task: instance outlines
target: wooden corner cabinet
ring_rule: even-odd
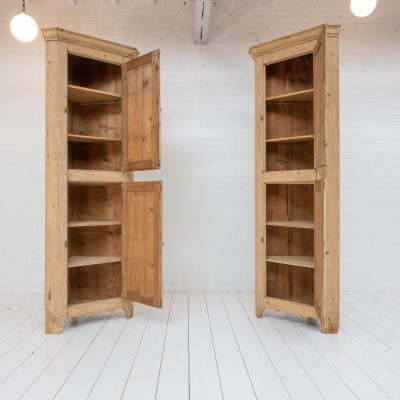
[[[128,318],[132,317],[134,301],[157,307],[162,307],[161,224],[162,182],[133,182],[133,171],[160,168],[159,134],[159,50],[139,57],[137,49],[57,28],[42,30],[46,45],[46,277],[45,283],[46,333],[61,333],[67,318],[122,308]]]
[[[256,105],[255,119],[256,239],[256,315],[261,317],[265,308],[317,319],[323,333],[337,333],[339,326],[339,118],[338,49],[340,25],[323,25],[302,32],[251,47],[249,52],[255,62],[255,83]]]

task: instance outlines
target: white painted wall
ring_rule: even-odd
[[[251,45],[327,22],[342,24],[341,47],[341,269],[343,288],[400,288],[400,254],[400,2],[396,0],[379,0],[375,13],[366,19],[355,18],[349,11],[349,0],[279,0],[215,1],[207,46],[194,46],[194,1],[188,0],[78,0],[76,7],[72,1],[31,0],[27,2],[27,9],[42,27],[58,26],[137,47],[143,53],[156,48],[161,48],[162,134],[162,171],[140,174],[140,179],[164,179],[164,282],[166,290],[252,290],[254,280],[254,240],[253,129],[254,99],[253,62],[246,52]],[[20,6],[16,0],[0,0],[0,227],[0,292],[35,292],[44,290],[44,133],[45,127],[44,40],[40,37],[30,44],[19,43],[9,34],[8,23]]]

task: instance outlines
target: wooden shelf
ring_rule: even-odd
[[[299,102],[312,101],[313,99],[313,89],[306,89],[308,90],[299,91],[291,93],[284,94],[276,96],[268,97],[266,98],[266,102],[271,103],[278,103],[283,102],[281,103],[292,102]]]
[[[267,171],[263,173],[263,179],[264,183],[269,184],[313,184],[316,180],[316,169],[308,169],[306,170],[297,170],[275,171]]]
[[[121,96],[115,93],[98,90],[83,87],[72,85],[68,85],[68,99],[73,102],[86,104],[108,102],[121,102]]]
[[[123,301],[121,297],[114,298],[99,300],[92,300],[74,301],[68,305],[67,312],[68,318],[75,317],[79,317],[87,314],[96,313],[104,311],[112,311],[119,308],[123,308]]]
[[[312,221],[302,221],[298,220],[294,221],[282,221],[276,220],[274,221],[267,221],[266,225],[269,226],[276,226],[280,227],[297,228],[310,229],[314,229],[314,222]]]
[[[306,142],[313,141],[314,139],[314,135],[304,135],[302,136],[285,137],[279,138],[268,139],[267,138],[266,143],[291,143]]]
[[[112,184],[118,184],[123,182],[123,173],[120,171],[110,171],[88,170],[68,169],[67,174],[67,178],[69,183],[74,184],[91,185]]]
[[[314,268],[314,259],[313,257],[301,256],[269,256],[265,261],[270,262],[288,265],[309,268]]]
[[[83,266],[98,265],[111,263],[120,262],[121,261],[121,257],[109,256],[73,256],[68,258],[68,268],[78,267]]]
[[[70,134],[68,136],[68,140],[69,142],[90,143],[121,143],[121,139],[117,138],[106,137],[94,136],[87,136]]]
[[[69,221],[68,223],[68,227],[72,228],[85,227],[107,226],[117,226],[121,225],[121,221]]]

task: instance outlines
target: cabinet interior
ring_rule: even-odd
[[[306,90],[313,88],[313,58],[312,53],[292,58],[272,64],[266,65],[265,72],[265,90],[266,98],[278,96]]]
[[[115,93],[121,95],[122,90],[121,77],[121,65],[96,60],[71,54],[68,54],[68,84],[81,87],[86,88]]]
[[[121,296],[121,241],[122,197],[120,184],[102,184],[100,180],[96,185],[83,182],[68,185],[68,292],[69,304],[89,300],[100,300]],[[68,59],[68,170],[121,171],[122,167],[121,66],[69,54]]]
[[[266,266],[267,270],[266,295],[272,297],[304,303],[313,304],[314,278],[314,184],[265,184],[266,200],[266,240],[265,244],[266,252]]]

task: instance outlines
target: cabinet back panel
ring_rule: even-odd
[[[71,169],[98,170],[120,171],[122,166],[121,143],[78,143],[74,142],[69,144],[68,149],[68,168]]]
[[[105,226],[103,227],[94,227],[70,228],[68,234],[68,241],[69,245],[68,247],[69,257],[74,256],[121,256],[121,226]]]
[[[266,245],[266,252],[267,256],[305,256],[314,257],[314,231],[309,229],[292,228],[273,226],[267,226]]]
[[[72,221],[115,220],[121,221],[121,189],[120,185],[92,186],[76,185],[70,185],[68,189],[68,195],[69,199],[68,204],[68,220]]]
[[[121,267],[120,263],[112,263],[96,266],[87,266],[72,268],[69,269],[69,285],[68,296],[69,302],[84,300],[98,300],[122,296],[121,295],[122,280],[121,277]]]
[[[266,93],[266,97],[271,97],[288,93],[310,89],[313,87],[313,59],[312,54],[302,56],[272,64],[266,66],[265,70],[266,76],[265,85]]]
[[[314,304],[314,280],[313,269],[272,263],[266,263],[267,273],[266,275],[267,279],[266,286],[267,292],[267,296],[281,299],[294,301],[309,304]]]
[[[266,144],[266,171],[293,170],[310,169],[314,167],[313,142],[311,141],[309,142],[290,144]]]
[[[68,133],[70,134],[88,136],[98,136],[108,138],[116,138],[121,139],[122,135],[122,127],[121,104],[117,103],[112,104],[90,105],[82,105],[77,103],[69,102],[68,105],[69,114]]]
[[[289,137],[308,135],[312,135],[314,130],[313,125],[313,102],[296,102],[294,103],[282,103],[268,104],[266,107],[266,124],[265,129],[266,135],[266,139],[271,139]]]
[[[68,57],[68,84],[99,90],[113,92],[121,94],[121,66],[96,60],[90,59],[69,54]]]
[[[268,184],[266,187],[266,217],[267,221],[282,220],[286,221],[299,220],[313,221],[314,217],[314,192],[312,184]]]

